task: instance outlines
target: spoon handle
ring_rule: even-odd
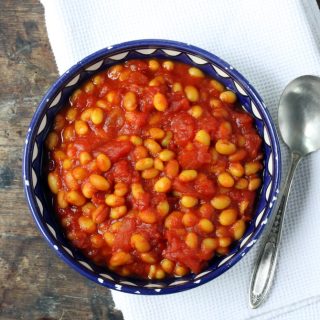
[[[269,233],[262,244],[262,249],[255,265],[250,284],[249,299],[250,308],[256,308],[260,306],[265,299],[271,286],[274,275],[277,262],[283,223],[289,194],[294,176],[295,170],[301,158],[300,155],[293,153],[291,159],[291,164],[280,199],[280,204]]]

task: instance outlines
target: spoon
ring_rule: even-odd
[[[278,116],[279,126],[282,138],[291,151],[291,163],[279,200],[279,206],[270,231],[263,243],[261,252],[255,266],[251,280],[249,301],[251,309],[259,307],[266,297],[270,289],[275,272],[280,244],[283,223],[286,210],[287,202],[295,171],[301,159],[308,154],[320,149],[320,78],[315,76],[308,75],[297,78],[288,84],[281,96],[279,104]]]

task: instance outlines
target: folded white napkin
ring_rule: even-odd
[[[60,74],[86,55],[107,46],[129,40],[147,38],[160,38],[178,40],[199,46],[223,58],[244,74],[260,93],[264,99],[275,121],[277,121],[277,105],[281,92],[287,83],[298,76],[306,74],[320,75],[320,54],[318,45],[320,41],[320,15],[315,0],[248,0],[240,1],[226,0],[222,1],[198,0],[154,1],[148,0],[130,1],[68,0],[42,0],[44,5],[48,34]],[[212,282],[187,292],[164,296],[135,296],[119,292],[112,293],[117,307],[122,311],[126,320],[163,319],[241,319],[319,319],[320,311],[320,231],[320,195],[319,191],[320,171],[320,151],[307,157],[301,164],[297,172],[289,202],[282,243],[279,264],[276,277],[270,297],[264,305],[257,310],[251,310],[248,306],[248,286],[259,244],[233,268]],[[282,145],[283,164],[285,173],[289,161],[287,149]]]

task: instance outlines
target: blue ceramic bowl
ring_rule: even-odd
[[[99,51],[85,58],[72,67],[57,80],[48,91],[40,103],[31,121],[25,142],[23,162],[23,178],[25,192],[28,204],[37,225],[53,250],[70,266],[86,277],[97,283],[109,288],[129,293],[154,295],[179,292],[199,286],[219,276],[238,262],[250,249],[260,236],[270,216],[273,205],[279,191],[281,161],[278,137],[270,116],[261,98],[245,78],[230,65],[211,53],[190,45],[178,42],[163,40],[141,40],[119,44]],[[263,183],[256,205],[254,216],[243,237],[232,248],[230,254],[224,257],[214,258],[207,269],[197,275],[191,274],[184,277],[167,279],[162,281],[148,280],[139,280],[122,277],[104,268],[96,266],[77,250],[66,240],[53,211],[52,202],[46,192],[46,178],[43,174],[44,142],[53,122],[54,116],[64,106],[72,92],[83,82],[96,73],[113,65],[129,59],[151,58],[170,59],[196,66],[209,75],[218,80],[237,94],[238,100],[246,111],[254,116],[256,128],[263,141],[264,162]]]

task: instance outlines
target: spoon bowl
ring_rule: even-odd
[[[281,135],[284,141],[293,152],[303,156],[309,153],[320,149],[320,78],[314,76],[309,75],[305,76],[302,76],[292,81],[285,89],[280,99],[278,118]]]

